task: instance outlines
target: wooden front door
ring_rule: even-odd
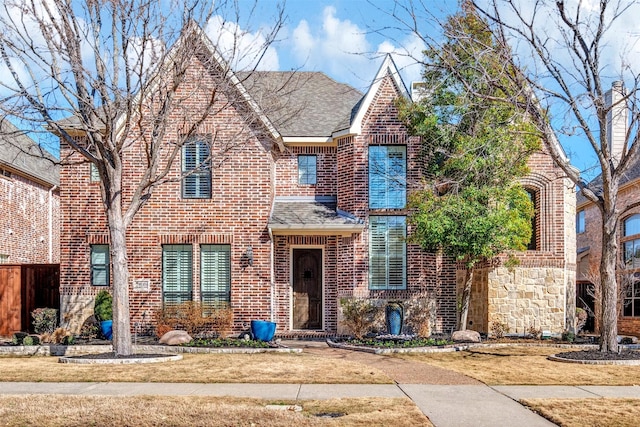
[[[293,329],[322,329],[322,249],[293,249]]]

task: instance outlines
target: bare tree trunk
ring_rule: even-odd
[[[465,278],[462,296],[460,312],[459,321],[456,330],[467,330],[467,324],[469,307],[471,296],[471,292],[473,273],[473,267],[468,267],[465,271]]]
[[[601,315],[600,330],[601,334],[600,347],[600,351],[605,352],[618,352],[617,331],[618,305],[618,287],[616,277],[616,270],[618,251],[618,223],[616,214],[609,212],[603,212],[602,255],[600,264],[601,286]]]
[[[113,292],[113,338],[112,342],[114,351],[117,355],[131,355],[133,352],[131,338],[129,300],[129,277],[126,235],[127,225],[122,213],[122,189],[121,172],[119,168],[113,176],[112,187],[110,194],[115,195],[105,207],[109,225]]]

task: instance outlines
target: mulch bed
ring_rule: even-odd
[[[83,355],[67,356],[74,359],[91,359],[95,360],[104,359],[133,359],[154,358],[158,358],[174,356],[173,354],[162,353],[160,354],[150,354],[144,353],[128,355],[118,355],[113,352],[108,352],[104,353],[88,354]]]
[[[598,350],[585,350],[583,351],[576,351],[559,353],[555,355],[556,357],[571,360],[590,360],[594,361],[621,360],[640,360],[640,352],[638,351],[624,350],[618,353],[610,352],[601,352]]]

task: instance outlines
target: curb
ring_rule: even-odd
[[[113,351],[112,345],[35,345],[33,346],[0,346],[0,355],[29,356],[75,356],[87,354],[105,353]],[[183,353],[198,354],[243,354],[266,353],[301,353],[303,349],[295,348],[246,348],[240,347],[236,348],[226,347],[217,348],[203,347],[188,347],[153,345],[133,345],[134,353],[158,353],[179,354]]]

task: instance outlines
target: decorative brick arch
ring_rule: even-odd
[[[542,174],[533,172],[519,181],[529,193],[535,196],[534,205],[536,209],[535,224],[535,229],[533,235],[536,239],[535,250],[545,252],[552,251],[553,222],[552,213],[557,197],[552,188],[552,181],[546,176]]]

